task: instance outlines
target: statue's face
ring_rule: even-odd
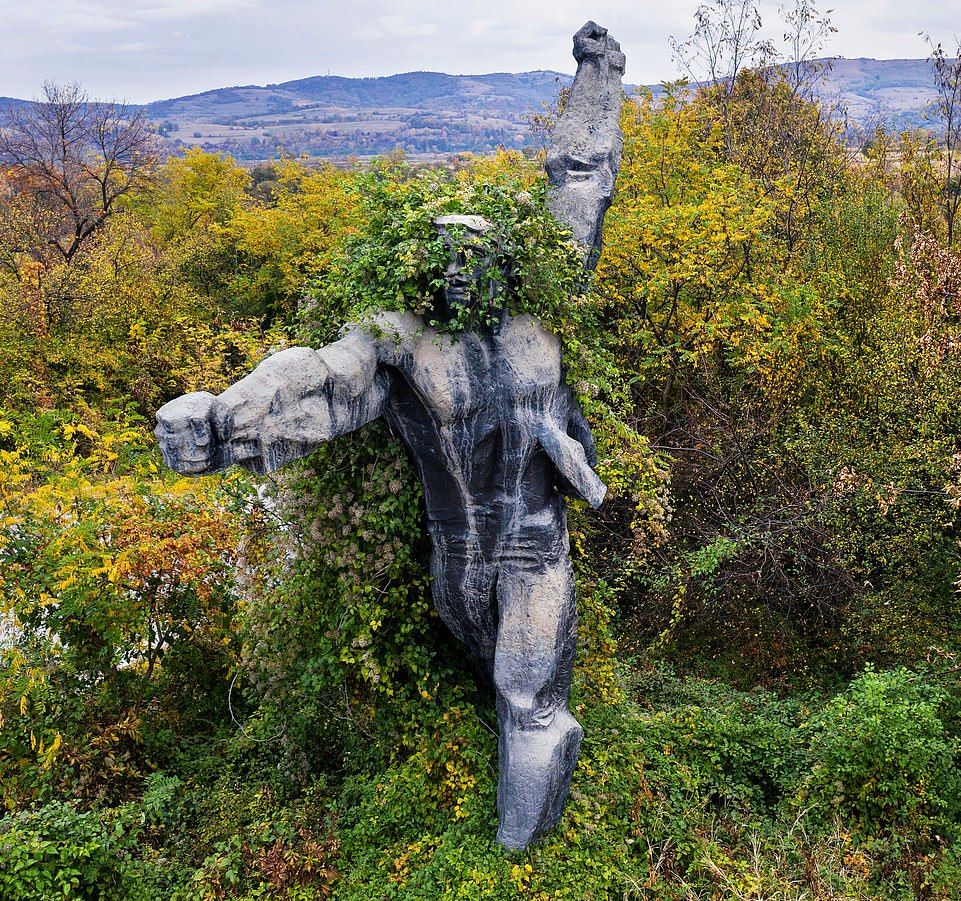
[[[457,247],[448,241],[448,248],[451,254],[445,272],[444,296],[448,308],[464,307],[475,308],[482,300],[481,296],[486,278],[491,272],[493,262],[489,250],[483,244],[468,242]]]
[[[459,310],[477,311],[488,310],[493,306],[497,296],[499,273],[495,271],[495,263],[489,244],[481,240],[482,235],[492,226],[479,216],[445,216],[435,220],[435,226],[444,240],[450,255],[445,271],[443,294],[444,305],[449,316],[455,316]],[[451,226],[462,226],[464,238],[455,241]]]

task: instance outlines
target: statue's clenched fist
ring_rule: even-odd
[[[609,36],[607,30],[590,20],[574,36],[574,56],[578,63],[587,58],[602,58],[606,56],[608,62],[611,67],[623,73],[625,66],[625,56],[620,50],[620,44]]]
[[[229,408],[209,392],[193,392],[172,400],[158,410],[155,433],[167,465],[181,474],[197,475],[219,471],[230,465],[231,457],[229,440],[232,422]]]

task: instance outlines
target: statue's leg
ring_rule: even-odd
[[[497,632],[498,611],[495,593],[496,567],[477,552],[477,549],[457,535],[450,535],[433,526],[431,564],[432,589],[435,606],[442,620],[455,637],[466,646],[486,679],[492,680]]]
[[[567,709],[576,640],[576,612],[573,575],[566,552],[539,557],[535,554],[506,558],[501,564],[497,586],[500,617],[494,671],[500,731],[498,805],[500,824],[496,840],[506,848],[523,848],[558,823],[566,801],[583,731]]]

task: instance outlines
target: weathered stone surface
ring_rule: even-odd
[[[618,43],[601,27],[589,20],[574,36],[574,53],[578,68],[563,114],[558,119],[547,151],[546,166],[550,184],[549,205],[555,219],[571,227],[574,237],[582,247],[585,266],[593,270],[601,251],[601,230],[604,215],[611,204],[622,148],[620,116],[625,58]]]
[[[390,312],[348,327],[340,340],[319,350],[300,347],[278,352],[218,397],[201,391],[173,400],[158,411],[156,433],[168,466],[188,475],[212,474],[234,463],[263,474],[307,454],[322,443],[383,416],[406,443],[423,483],[432,550],[431,569],[435,606],[448,628],[466,647],[495,687],[499,726],[498,841],[507,848],[523,848],[556,824],[566,801],[583,731],[567,708],[576,640],[576,609],[563,493],[599,506],[607,490],[595,472],[596,456],[590,429],[564,379],[559,340],[528,315],[484,317],[491,325],[455,335],[434,328],[415,314]],[[620,150],[607,121],[612,107],[589,103],[588,90],[611,90],[617,45],[591,22],[574,39],[580,65],[573,98],[584,116],[602,109],[601,131],[611,143],[605,151],[597,138],[553,157],[580,161],[576,180],[560,178],[555,213],[588,241],[587,262],[599,251],[599,232]],[[496,279],[486,278],[491,262],[474,258],[470,272],[450,241],[452,256],[436,317],[451,316],[467,304],[475,311],[499,310]],[[454,225],[480,235],[490,227],[480,216],[457,216],[435,221],[442,236]],[[566,126],[561,134],[580,135],[579,130]]]
[[[598,506],[606,490],[592,468],[595,458],[589,429],[563,379],[559,341],[529,316],[507,317],[490,333],[453,336],[435,330],[414,314],[383,313],[368,325],[354,325],[341,340],[318,351],[298,347],[275,354],[219,397],[197,392],[174,400],[157,412],[157,434],[167,463],[177,471],[194,475],[218,471],[234,462],[257,472],[270,472],[333,438],[383,415],[408,445],[423,483],[433,553],[431,567],[435,604],[447,627],[463,642],[495,686],[500,727],[499,839],[506,847],[523,847],[556,822],[565,801],[582,731],[566,709],[576,639],[576,613],[562,490]]]

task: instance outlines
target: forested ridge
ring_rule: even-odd
[[[138,115],[88,102],[78,88],[49,86],[46,106],[22,109],[0,138],[0,600],[6,616],[0,667],[0,899],[566,899],[952,899],[961,880],[961,561],[957,517],[961,502],[961,258],[954,220],[959,198],[952,136],[877,131],[854,155],[819,105],[782,71],[747,70],[691,93],[681,85],[628,97],[623,108],[624,154],[599,268],[584,286],[572,246],[547,213],[542,160],[507,151],[425,169],[392,155],[363,168],[337,169],[287,161],[251,170],[199,150],[160,160]],[[509,854],[494,844],[497,752],[493,703],[431,607],[420,487],[400,442],[379,424],[337,440],[271,478],[236,471],[191,481],[165,469],[151,433],[156,408],[187,390],[221,391],[278,347],[329,342],[344,323],[372,306],[429,311],[445,262],[433,217],[478,212],[493,222],[513,269],[512,309],[534,312],[563,339],[569,380],[594,429],[609,497],[597,513],[574,502],[569,518],[581,613],[573,708],[586,733],[569,804],[558,829],[528,851]]]
[[[227,153],[251,166],[262,160],[304,155],[342,161],[401,150],[439,160],[459,152],[489,153],[501,146],[537,150],[537,136],[528,128],[531,119],[553,102],[560,88],[570,86],[571,75],[550,71],[455,76],[437,72],[413,72],[377,78],[349,78],[322,74],[279,84],[227,86],[192,95],[152,101],[143,108],[173,154],[198,145],[209,152]],[[827,104],[841,99],[850,125],[869,129],[879,122],[898,128],[926,127],[926,110],[936,100],[929,59],[824,59],[816,61],[825,71],[817,93]],[[0,97],[0,114],[12,105],[26,105],[29,101]],[[649,85],[657,97],[663,87]]]

